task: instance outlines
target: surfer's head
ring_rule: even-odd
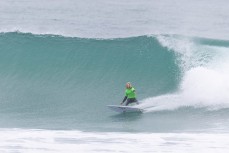
[[[130,82],[127,82],[126,84],[126,88],[131,88],[132,87]]]

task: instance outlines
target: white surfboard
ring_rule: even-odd
[[[112,110],[120,113],[131,112],[142,112],[143,110],[134,106],[127,106],[113,105],[107,105],[108,108]]]

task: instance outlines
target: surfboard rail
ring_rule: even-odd
[[[134,106],[128,106],[114,105],[107,105],[108,108],[116,112],[123,113],[125,113],[128,112],[126,113],[131,112],[143,112],[143,110]]]

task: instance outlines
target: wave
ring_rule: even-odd
[[[216,40],[203,38],[187,37],[179,35],[160,35],[142,36],[126,38],[108,39],[90,39],[58,36],[54,35],[36,35],[28,33],[11,32],[13,33],[0,33],[0,67],[1,71],[0,76],[0,115],[1,127],[21,126],[44,127],[57,127],[61,125],[68,127],[82,127],[86,128],[89,123],[91,127],[100,127],[97,123],[105,123],[109,122],[108,116],[112,114],[105,106],[109,104],[118,104],[122,100],[125,82],[131,81],[137,90],[138,99],[143,103],[138,107],[144,108],[146,112],[170,110],[174,110],[184,107],[205,107],[213,109],[228,108],[228,91],[229,87],[228,78],[228,62],[229,55],[228,51],[229,41],[223,40]]]

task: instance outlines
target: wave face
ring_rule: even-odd
[[[191,130],[199,131],[204,130],[223,129],[218,123],[228,124],[228,91],[229,87],[228,76],[229,41],[187,37],[176,35],[158,35],[113,39],[93,39],[73,38],[51,35],[36,35],[25,33],[17,33],[0,33],[0,96],[1,100],[0,115],[0,126],[5,127],[61,129],[75,129],[107,131],[154,131],[165,132]],[[142,114],[128,114],[116,115],[107,109],[105,105],[121,103],[126,81],[131,81],[137,90],[138,99],[143,102],[140,106],[147,112]],[[177,125],[190,125],[182,127]],[[197,119],[200,124],[196,124]]]

